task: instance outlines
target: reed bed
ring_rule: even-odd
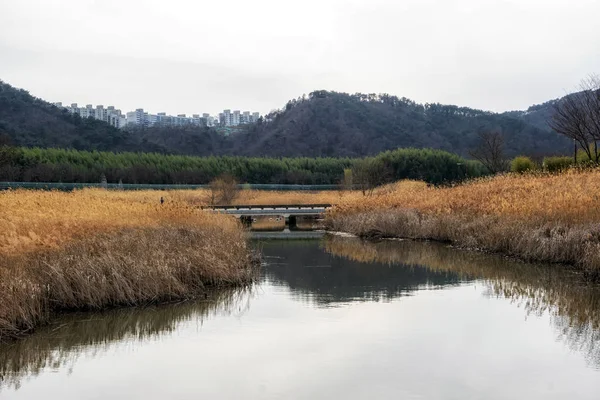
[[[254,278],[256,264],[241,226],[234,218],[202,212],[184,203],[159,203],[156,193],[137,193],[109,192],[95,189],[68,193],[50,192],[11,191],[0,193],[0,320],[0,340],[19,336],[48,321],[57,310],[100,309],[124,305],[135,305],[191,298],[206,291],[207,287],[245,284]]]
[[[329,229],[347,232],[366,237],[398,237],[447,241],[465,247],[503,253],[529,260],[573,264],[582,267],[594,278],[600,277],[600,209],[597,205],[599,200],[600,169],[586,171],[574,170],[558,175],[546,174],[510,174],[476,180],[452,187],[436,188],[417,182],[407,181],[382,189],[371,197],[342,199],[325,217]]]

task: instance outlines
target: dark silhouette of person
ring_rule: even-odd
[[[161,206],[164,202],[164,198],[162,197],[161,196],[160,200]]]

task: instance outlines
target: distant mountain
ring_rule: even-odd
[[[207,128],[199,129],[188,128],[172,129],[167,132],[156,129],[143,129],[130,131],[120,130],[102,121],[80,117],[40,99],[31,96],[27,91],[14,88],[0,80],[0,135],[8,136],[13,145],[32,147],[74,148],[80,150],[114,151],[114,152],[133,151],[184,154],[209,154],[213,151],[220,151],[223,140],[222,136]]]
[[[538,105],[534,105],[530,107],[525,111],[512,111],[503,113],[502,115],[523,120],[526,123],[545,131],[552,131],[547,122],[552,118],[554,107],[554,105],[560,101],[560,99],[554,99]]]
[[[308,96],[289,101],[284,108],[270,113],[256,123],[243,128],[229,136],[223,136],[213,129],[194,127],[173,128],[161,127],[130,130],[118,130],[101,121],[82,119],[14,87],[0,81],[0,134],[8,135],[14,144],[24,146],[53,147],[113,151],[136,151],[194,155],[301,156],[362,156],[400,147],[437,148],[468,156],[468,151],[476,145],[479,132],[498,130],[504,133],[507,153],[510,157],[518,154],[539,155],[568,153],[569,145],[567,140],[550,130],[545,123],[551,112],[549,103],[532,107],[526,111],[516,111],[500,114],[458,106],[435,104],[418,104],[408,99],[387,95],[349,94],[325,91],[315,91]]]
[[[125,132],[120,131],[103,122],[89,119],[82,119],[56,107],[40,99],[35,98],[24,90],[20,90],[0,81],[0,134],[8,135],[14,144],[24,146],[55,147],[106,150],[116,149],[121,150],[135,150],[135,143],[130,141]]]
[[[549,108],[545,106],[531,111],[500,114],[451,105],[433,104],[418,104],[408,99],[385,95],[350,94],[322,91],[316,91],[307,97],[290,101],[283,110],[279,110],[267,115],[265,122],[251,126],[246,137],[241,141],[245,144],[237,150],[244,154],[285,156],[295,154],[321,156],[354,156],[377,153],[388,149],[400,147],[434,148],[445,150],[467,156],[470,149],[477,145],[479,131],[500,131],[504,134],[507,154],[512,156],[520,154],[544,155],[568,152],[568,141],[548,128],[544,121],[549,115]]]

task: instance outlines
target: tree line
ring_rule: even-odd
[[[596,166],[600,164],[600,77],[596,75],[590,75],[580,83],[577,91],[562,98],[529,109],[533,111],[543,110],[547,124],[556,132],[572,141],[572,156],[530,157],[522,155],[516,157],[510,161],[505,155],[506,141],[502,132],[498,131],[480,132],[477,145],[470,149],[469,155],[476,160],[483,164],[490,173],[495,174],[509,170],[520,173],[528,171],[542,169],[549,172],[557,172],[573,166]]]
[[[230,175],[241,183],[284,184],[339,184],[344,182],[345,171],[354,171],[353,184],[377,185],[402,179],[418,179],[434,184],[440,184],[460,181],[466,178],[478,177],[487,173],[485,167],[478,162],[465,160],[457,155],[440,150],[420,149],[401,149],[384,152],[374,157],[360,158],[309,158],[305,157],[291,158],[282,158],[223,156],[198,157],[190,156],[166,155],[154,153],[119,153],[90,151],[12,147],[0,140],[0,181],[27,182],[41,182],[86,183],[99,182],[103,179],[110,183],[151,184],[206,184],[223,175]]]

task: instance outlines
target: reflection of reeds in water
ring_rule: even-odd
[[[574,170],[556,175],[544,174],[507,174],[473,181],[450,187],[431,187],[413,182],[399,183],[388,190],[382,190],[372,196],[362,198],[352,197],[341,200],[326,214],[329,229],[365,236],[414,238],[453,242],[463,247],[477,248],[518,257],[527,260],[572,264],[585,268],[590,276],[600,279],[600,210],[596,193],[600,176],[600,168],[589,170]]]
[[[19,388],[22,378],[30,376],[35,376],[47,369],[67,368],[72,369],[78,358],[84,354],[94,355],[108,350],[119,343],[128,342],[132,343],[159,338],[172,332],[182,324],[192,321],[202,323],[204,319],[217,314],[221,315],[247,311],[253,290],[249,289],[224,289],[214,292],[205,300],[139,309],[121,309],[98,313],[68,314],[56,319],[53,324],[42,328],[32,335],[19,341],[0,345],[0,392],[3,387]]]
[[[507,298],[524,308],[529,313],[539,315],[545,312],[549,312],[560,337],[572,347],[583,351],[590,360],[600,366],[600,294],[600,289],[598,285],[586,283],[580,275],[555,265],[547,265],[523,263],[498,256],[460,250],[434,243],[407,241],[384,241],[375,243],[353,238],[327,237],[324,243],[325,250],[334,255],[365,263],[373,262],[409,265],[419,265],[434,271],[456,273],[464,277],[485,280],[489,287],[491,295]]]

